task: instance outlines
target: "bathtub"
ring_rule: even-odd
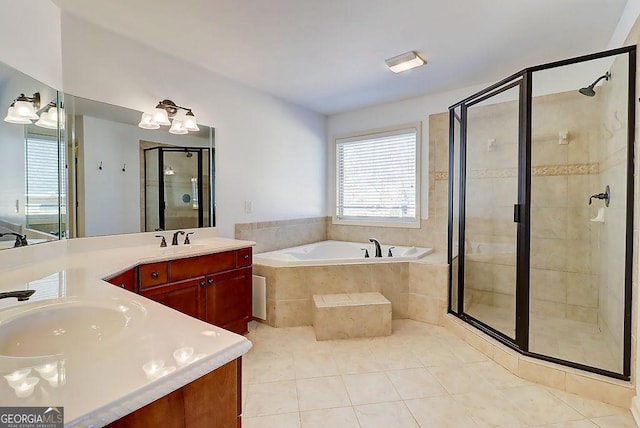
[[[383,258],[375,258],[375,246],[371,243],[359,243],[330,240],[258,254],[253,255],[253,263],[258,264],[277,267],[292,266],[333,265],[371,263],[384,263],[416,260],[432,252],[432,248],[398,246],[381,244]],[[365,259],[363,247],[368,250],[370,257]],[[392,251],[393,257],[388,257],[389,247],[394,247]]]

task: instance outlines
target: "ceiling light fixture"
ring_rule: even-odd
[[[385,60],[387,65],[393,73],[398,73],[412,69],[426,64],[426,60],[421,57],[414,51],[410,51]]]
[[[21,124],[30,124],[32,120],[36,120],[40,117],[36,114],[36,110],[40,108],[40,96],[39,92],[35,92],[32,97],[27,97],[22,93],[11,105],[8,110],[7,115],[4,119],[5,122]]]
[[[158,102],[152,113],[143,113],[138,127],[145,129],[157,129],[161,126],[171,126],[169,133],[181,135],[186,134],[190,131],[199,131],[195,116],[190,108],[179,106],[170,100],[166,99]],[[186,111],[184,118],[178,119],[175,117],[180,109]]]

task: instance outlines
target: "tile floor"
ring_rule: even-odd
[[[563,318],[544,316],[533,314],[531,318],[531,334],[530,349],[534,352],[584,364],[615,372],[622,372],[622,349],[612,349],[613,339],[608,338],[597,324],[576,321]],[[514,314],[512,310],[484,304],[473,303],[467,310],[469,314],[513,338],[514,336]]]
[[[628,409],[620,408],[529,382],[515,376],[443,328],[411,320],[396,320],[393,325],[394,331],[390,337],[316,342],[313,327],[275,328],[253,322],[247,338],[253,342],[253,347],[243,359],[243,428],[332,427],[380,427],[387,428],[420,427],[446,428],[483,427],[632,428],[636,426]]]

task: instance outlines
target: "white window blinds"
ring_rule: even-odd
[[[59,163],[58,154],[58,145],[56,139],[48,139],[45,137],[36,138],[29,136],[26,141],[26,179],[27,215],[32,217],[35,216],[57,216],[58,212],[59,198],[60,193],[59,186],[59,174],[58,167]]]
[[[336,215],[338,219],[349,220],[401,222],[417,222],[416,206],[417,200],[417,132],[415,128],[336,140]]]

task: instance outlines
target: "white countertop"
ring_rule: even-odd
[[[252,246],[254,242],[212,238],[188,248],[184,246],[162,249],[155,244],[101,250],[63,251],[61,256],[0,270],[0,292],[27,289],[37,290],[28,302],[18,302],[14,298],[0,300],[0,342],[10,320],[21,315],[37,324],[27,310],[79,305],[90,308],[90,313],[101,314],[101,309],[123,321],[117,332],[101,331],[91,343],[76,343],[60,354],[29,358],[0,355],[0,375],[10,375],[18,370],[31,369],[27,377],[39,379],[32,393],[21,398],[7,380],[0,378],[0,405],[5,406],[64,406],[65,426],[97,427],[113,421],[181,387],[247,352],[251,347],[251,342],[241,336],[190,317],[103,281],[106,277],[140,264],[225,251]],[[147,376],[142,366],[152,361],[162,361],[167,371],[162,377]],[[183,365],[174,360],[174,351],[191,347],[196,360]]]

